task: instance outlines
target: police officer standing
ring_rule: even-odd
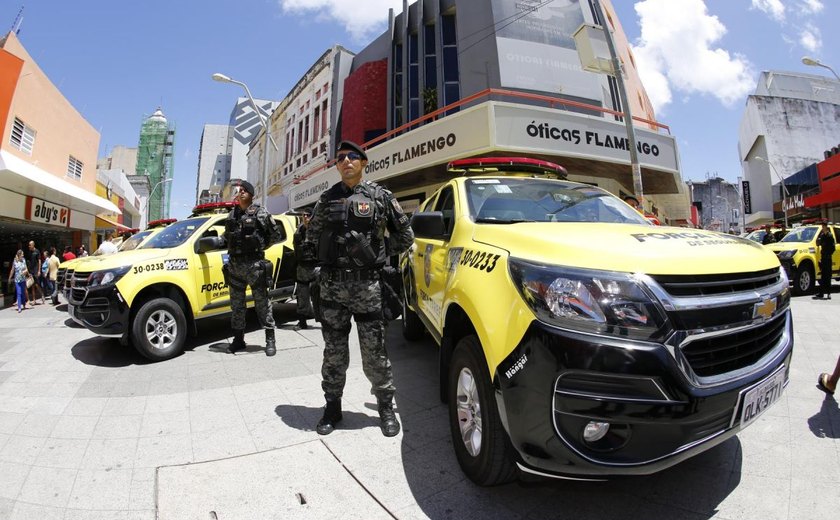
[[[305,240],[306,232],[310,219],[310,213],[306,210],[301,217],[301,222],[296,231],[293,237],[294,250],[297,263],[296,272],[296,305],[299,322],[298,327],[301,329],[308,329],[307,319],[314,318],[314,314],[312,304],[310,297],[310,285],[314,280],[315,263],[313,258],[305,256],[303,253],[305,249],[303,245]]]
[[[319,280],[321,325],[325,346],[322,370],[322,387],[326,400],[325,412],[315,428],[320,435],[330,434],[342,419],[341,402],[349,359],[349,337],[351,315],[357,324],[364,373],[372,384],[371,393],[377,397],[382,434],[389,437],[399,434],[400,426],[393,409],[394,386],[391,366],[386,350],[380,279],[387,257],[408,250],[414,237],[407,217],[392,193],[372,182],[361,180],[368,159],[365,152],[353,142],[343,140],[337,148],[336,165],[342,180],[331,187],[320,197],[307,230],[304,248],[309,257],[316,258],[321,268]],[[386,228],[390,234],[386,243],[385,239]]]
[[[817,237],[816,241],[819,251],[820,258],[819,262],[820,270],[820,286],[817,293],[813,298],[820,300],[825,292],[827,299],[831,299],[832,261],[833,254],[835,250],[835,240],[832,231],[829,227],[827,221],[823,221],[821,229]]]
[[[234,338],[228,350],[233,353],[246,349],[246,344],[244,340],[246,303],[245,298],[246,286],[250,286],[259,320],[266,333],[266,356],[273,356],[276,352],[273,311],[271,303],[268,298],[268,287],[271,283],[273,272],[271,261],[265,259],[264,249],[281,240],[280,233],[271,215],[258,204],[253,204],[254,187],[248,181],[240,180],[238,186],[238,192],[235,199],[238,204],[229,214],[225,224],[225,240],[228,246],[229,261],[223,268],[224,277],[229,289],[232,312],[232,328],[234,332]]]

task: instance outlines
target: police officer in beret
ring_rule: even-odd
[[[362,178],[367,161],[366,153],[354,142],[342,141],[337,148],[336,165],[342,180],[323,193],[314,209],[303,246],[306,255],[315,259],[321,268],[319,277],[321,325],[325,346],[322,368],[322,387],[326,400],[325,412],[315,428],[320,435],[330,434],[342,419],[341,402],[349,360],[349,337],[351,316],[357,324],[363,369],[372,386],[371,393],[377,397],[382,433],[388,437],[397,435],[401,429],[393,408],[394,385],[391,365],[385,347],[385,330],[380,282],[382,269],[388,257],[406,251],[412,243],[414,236],[407,217],[391,192]],[[387,229],[389,234],[387,242],[384,235]]]
[[[224,237],[228,246],[229,261],[223,268],[224,277],[229,289],[232,312],[232,328],[235,336],[228,350],[233,353],[246,349],[244,338],[246,303],[245,295],[246,287],[250,286],[260,324],[265,329],[266,345],[265,351],[267,356],[273,356],[276,352],[273,311],[271,303],[268,298],[268,289],[273,279],[273,267],[270,260],[265,259],[264,250],[272,244],[281,241],[280,231],[271,215],[259,205],[253,203],[254,187],[248,181],[240,180],[235,198],[238,205],[230,212],[226,221]]]

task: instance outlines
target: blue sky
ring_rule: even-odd
[[[218,71],[247,83],[255,97],[280,100],[328,46],[337,43],[357,52],[385,29],[389,5],[401,10],[402,0],[146,0],[142,2],[104,1],[27,0],[19,37],[33,58],[70,101],[101,134],[100,157],[115,145],[136,146],[142,119],[160,105],[177,129],[172,217],[185,217],[194,202],[197,151],[204,123],[225,124],[241,88],[211,81],[211,74]],[[758,73],[763,70],[786,70],[831,75],[828,70],[801,65],[800,57],[810,54],[840,71],[840,38],[828,22],[840,18],[838,0],[612,0],[631,43],[660,121],[669,125],[679,144],[684,179],[702,180],[708,172],[733,181],[740,173],[736,138],[746,96],[753,91]],[[9,30],[24,0],[8,0],[0,6],[0,29]]]

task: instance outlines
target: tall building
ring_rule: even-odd
[[[233,138],[230,125],[218,125],[206,124],[203,129],[199,149],[199,157],[196,190],[196,203],[200,204],[217,200],[221,189],[230,177],[232,146]]]
[[[34,240],[37,247],[92,246],[96,219],[99,214],[121,215],[121,210],[114,203],[97,195],[96,165],[100,136],[96,130],[50,80],[28,53],[13,31],[0,39],[0,258],[9,259],[30,240]]]
[[[165,182],[173,177],[173,161],[175,134],[175,127],[169,124],[160,107],[142,123],[137,156],[136,174],[148,176],[152,188],[147,204],[148,221],[169,217],[171,182]]]
[[[755,92],[748,97],[740,125],[738,148],[744,178],[747,182],[750,212],[746,216],[747,225],[760,225],[784,218],[786,212],[790,222],[818,214],[818,209],[806,207],[804,194],[817,183],[816,169],[807,173],[809,167],[826,158],[825,152],[837,146],[840,129],[840,82],[822,76],[780,71],[763,71],[759,77]]]
[[[676,143],[667,126],[658,122],[638,74],[634,57],[610,0],[602,0],[606,20],[600,20],[593,3],[582,0],[557,2],[494,0],[404,0],[402,13],[389,12],[389,29],[352,57],[349,71],[342,66],[330,69],[338,90],[330,95],[342,103],[330,103],[328,158],[334,157],[334,144],[342,139],[356,140],[368,149],[367,179],[382,183],[396,194],[404,208],[414,208],[448,177],[445,165],[452,160],[471,157],[514,155],[554,161],[566,167],[570,179],[597,185],[620,196],[634,193],[628,141],[617,82],[614,76],[583,70],[573,35],[582,24],[606,25],[613,33],[634,123],[647,211],[656,214],[662,222],[678,222],[687,218],[687,211],[674,216],[663,212],[674,205],[656,201],[658,196],[680,195],[682,185]],[[295,176],[287,194],[293,208],[313,205],[325,188],[340,180],[335,168],[315,165]],[[300,128],[300,112],[292,127],[287,106],[284,145],[298,154],[297,142],[290,139],[292,129],[306,141],[306,118]],[[301,146],[300,153],[312,154],[312,146]]]
[[[136,170],[138,149],[121,145],[117,145],[112,148],[110,153],[105,158],[100,158],[97,162],[97,169],[102,170],[122,170],[127,175],[133,175]]]
[[[229,124],[231,131],[231,146],[230,173],[227,179],[236,178],[246,179],[255,184],[256,179],[248,179],[248,164],[247,156],[249,148],[255,136],[259,133],[261,128],[260,115],[255,112],[249,99],[245,97],[239,97],[231,113]],[[255,102],[266,122],[279,102],[263,99],[254,99]]]

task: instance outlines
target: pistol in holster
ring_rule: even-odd
[[[351,230],[345,236],[345,244],[348,257],[359,267],[368,267],[374,265],[377,257],[367,237],[361,233]]]

